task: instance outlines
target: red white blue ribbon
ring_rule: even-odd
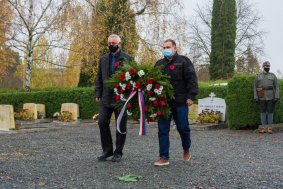
[[[141,136],[146,135],[146,125],[145,112],[145,108],[144,97],[143,92],[139,91],[138,94],[138,99],[140,110],[140,128],[139,135]]]
[[[138,92],[138,98],[140,110],[140,126],[139,135],[145,135],[146,133],[146,128],[145,111],[145,106],[143,92],[139,91]],[[124,114],[127,107],[128,102],[130,101],[137,92],[136,90],[135,90],[131,92],[128,98],[120,112],[118,117],[117,120],[117,131],[122,134],[126,134],[126,132],[121,133],[120,124]]]

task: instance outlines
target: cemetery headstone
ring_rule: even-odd
[[[9,131],[10,129],[14,129],[15,127],[14,113],[13,106],[11,105],[0,105],[0,130],[5,131]]]
[[[79,105],[75,103],[63,103],[61,107],[61,114],[63,111],[67,111],[71,113],[72,113],[72,120],[77,120],[79,116]]]
[[[226,104],[225,100],[221,98],[217,98],[215,94],[212,92],[209,96],[209,97],[202,99],[198,99],[198,113],[200,113],[204,110],[208,109],[209,110],[218,111],[222,113],[221,116],[221,121],[223,122],[225,121],[226,111]]]

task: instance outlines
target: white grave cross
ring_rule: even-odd
[[[225,121],[226,108],[226,104],[224,99],[220,98],[217,98],[215,94],[213,92],[211,93],[210,93],[209,97],[202,99],[198,99],[198,113],[200,113],[204,110],[208,109],[209,110],[218,111],[222,113],[221,116],[221,121]]]

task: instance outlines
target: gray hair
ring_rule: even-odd
[[[108,38],[108,40],[112,38],[116,38],[118,41],[119,44],[121,41],[120,35],[119,37],[117,34],[111,34]]]

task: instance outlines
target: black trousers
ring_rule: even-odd
[[[120,112],[113,107],[107,107],[103,105],[100,106],[99,114],[99,118],[98,123],[100,130],[101,143],[102,147],[103,153],[112,154],[113,154],[113,144],[110,127],[111,116],[114,111],[116,121]],[[123,155],[122,151],[125,143],[126,138],[126,134],[120,134],[116,129],[116,148],[114,152],[114,154],[116,154]],[[127,119],[126,112],[121,120],[120,129],[122,133],[126,132]]]

